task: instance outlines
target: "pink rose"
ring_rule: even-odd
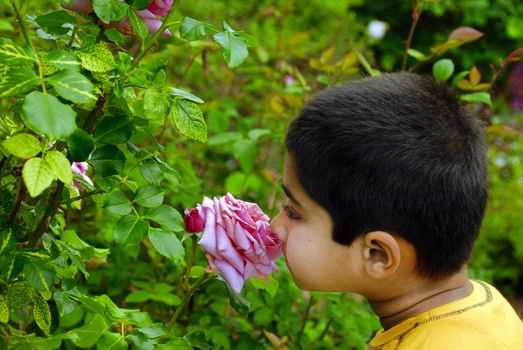
[[[245,280],[251,277],[260,277],[266,279],[267,275],[277,270],[274,262],[282,253],[282,243],[276,235],[270,230],[269,219],[255,203],[249,203],[236,199],[229,193],[223,197],[211,199],[204,197],[203,203],[196,208],[200,217],[205,219],[204,232],[198,244],[204,247],[210,267],[218,271],[227,282],[235,293],[239,293],[243,287]]]
[[[90,0],[74,0],[72,4],[62,3],[62,7],[69,10],[84,14],[89,14],[93,12],[92,1]]]
[[[203,231],[205,221],[201,214],[202,212],[201,208],[192,208],[194,209],[187,208],[184,213],[185,215],[184,219],[185,229],[188,233],[198,233]],[[199,204],[198,207],[202,207]]]
[[[155,14],[163,17],[167,16],[167,15],[173,4],[173,0],[153,0],[149,6],[146,9]]]

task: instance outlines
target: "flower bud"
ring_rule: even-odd
[[[184,221],[185,227],[186,232],[191,233],[198,233],[204,230],[204,218],[200,215],[200,211],[196,208],[187,208],[184,213],[185,213]]]

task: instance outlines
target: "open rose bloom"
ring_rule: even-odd
[[[255,203],[246,202],[236,199],[229,193],[223,197],[211,199],[204,197],[202,204],[198,204],[196,208],[186,210],[185,224],[188,232],[197,232],[203,230],[203,235],[198,243],[205,249],[210,268],[218,271],[231,287],[235,293],[239,293],[243,287],[245,280],[251,277],[260,277],[266,279],[268,274],[277,271],[274,261],[282,254],[282,244],[278,237],[270,230],[269,219]]]

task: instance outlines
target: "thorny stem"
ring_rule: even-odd
[[[185,274],[185,280],[184,287],[187,292],[190,288],[190,273],[195,259],[197,244],[197,236],[193,234],[192,236],[191,234],[191,254],[188,261]]]
[[[412,11],[413,22],[412,22],[406,43],[402,64],[402,70],[405,70],[406,68],[408,57],[408,50],[409,50],[412,43],[413,36],[420,17],[423,10],[423,7],[418,5],[418,0],[413,0],[413,13]],[[421,3],[423,4],[423,0]]]
[[[75,197],[62,201],[61,200],[61,204],[66,204],[70,203],[87,198],[88,197],[104,192],[103,190],[97,189],[99,190],[95,190],[88,192],[86,192]]]
[[[310,296],[304,315],[301,328],[297,336],[297,342],[298,344],[300,340],[303,335],[307,321],[308,321],[310,313],[310,310],[315,300],[313,295],[310,295]]]
[[[213,274],[205,274],[200,277],[196,283],[186,292],[181,302],[178,306],[168,324],[167,328],[169,332],[172,332],[178,318],[182,312],[188,304],[193,295],[199,288],[202,285],[213,277]]]
[[[141,60],[149,50],[156,41],[163,33],[171,23],[171,17],[175,14],[176,1],[173,1],[172,6],[164,20],[160,28],[151,36],[146,40],[146,45],[140,50],[138,54],[134,59],[131,66],[136,66]]]

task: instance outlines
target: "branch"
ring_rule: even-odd
[[[61,200],[61,204],[66,204],[74,202],[100,193],[103,193],[104,191],[100,189],[99,189],[88,192],[86,192],[78,196],[62,201]]]
[[[36,229],[30,234],[28,239],[28,243],[30,247],[34,247],[50,224],[52,218],[56,213],[60,205],[61,201],[61,194],[64,187],[64,183],[59,182],[54,192],[51,197],[50,201],[46,210]]]
[[[21,207],[21,204],[27,192],[27,190],[22,177],[21,176],[18,194],[16,203],[13,210],[10,215],[8,220],[8,224],[11,225],[13,222],[17,214]]]
[[[412,13],[413,21],[409,31],[408,37],[406,41],[406,45],[403,57],[402,66],[401,70],[405,70],[407,64],[408,56],[408,50],[409,50],[412,43],[413,36],[420,17],[424,7],[420,6],[418,8],[418,2],[419,1],[415,0],[413,2],[413,11]],[[422,3],[423,5],[423,0]]]

